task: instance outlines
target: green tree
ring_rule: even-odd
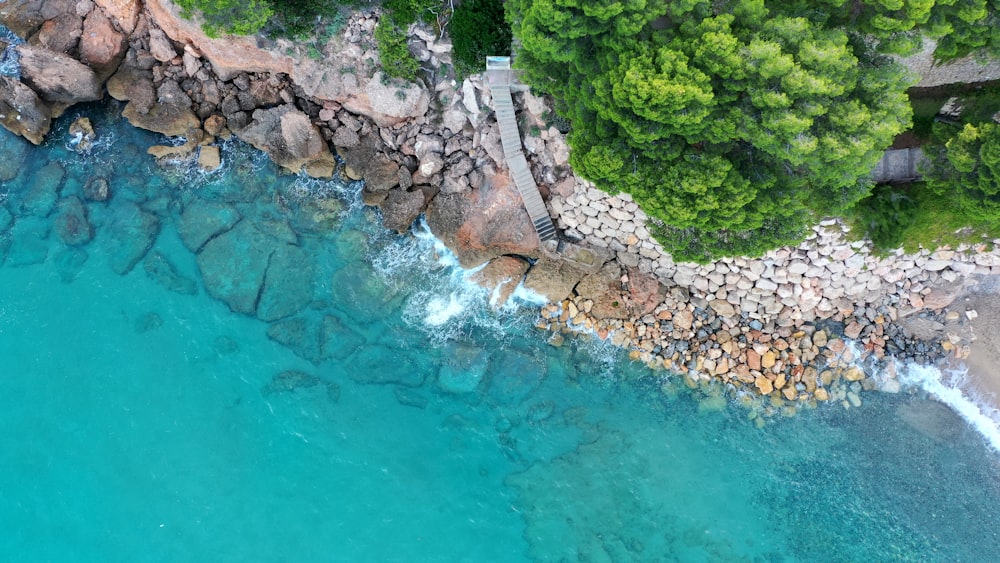
[[[197,11],[203,19],[202,26],[209,37],[216,37],[221,33],[228,33],[240,35],[254,34],[261,30],[274,14],[270,0],[177,0],[177,4],[181,7],[184,18],[192,18]]]
[[[894,136],[909,126],[909,105],[904,92],[910,81],[899,66],[874,51],[867,42],[839,28],[822,25],[786,9],[786,4],[761,0],[510,0],[509,19],[524,48],[517,59],[530,85],[559,99],[559,112],[571,122],[571,163],[578,172],[610,191],[627,191],[660,226],[655,229],[662,245],[679,258],[702,260],[721,255],[755,253],[801,239],[814,213],[834,214],[854,204],[871,190],[868,175]]]
[[[505,55],[510,52],[511,36],[510,26],[505,20],[502,0],[464,0],[455,10],[448,27],[453,43],[454,57],[456,68],[462,76],[482,71],[487,55]]]
[[[943,145],[928,150],[933,162],[925,175],[928,187],[941,197],[957,198],[960,207],[971,221],[986,221],[1000,227],[1000,125],[990,122],[975,125],[967,124]]]

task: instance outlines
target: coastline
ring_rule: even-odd
[[[658,246],[646,226],[647,217],[629,197],[605,193],[568,171],[568,150],[563,133],[546,123],[547,102],[524,90],[514,101],[525,122],[519,133],[534,176],[546,187],[549,212],[568,239],[590,247],[604,262],[596,273],[543,253],[508,175],[489,90],[482,77],[440,78],[433,88],[382,80],[378,68],[359,64],[372,54],[364,40],[371,32],[378,14],[360,13],[329,46],[345,56],[306,89],[293,79],[320,62],[268,57],[266,49],[239,48],[245,60],[235,61],[224,40],[208,40],[189,22],[181,22],[165,1],[151,0],[133,13],[113,13],[113,3],[101,2],[85,18],[104,21],[105,36],[136,39],[131,45],[106,54],[109,94],[128,104],[124,113],[133,125],[188,140],[184,147],[152,147],[149,154],[169,160],[204,157],[217,138],[234,134],[265,152],[290,172],[330,177],[338,167],[333,152],[343,159],[342,177],[365,180],[364,203],[381,208],[383,225],[404,234],[422,213],[436,236],[453,250],[464,268],[485,266],[479,278],[488,289],[501,288],[500,302],[520,283],[549,300],[540,324],[557,331],[581,326],[632,351],[631,357],[655,368],[681,373],[689,386],[716,381],[760,395],[768,416],[825,401],[837,401],[846,408],[861,406],[861,391],[879,388],[888,360],[932,363],[965,358],[982,392],[1000,395],[1000,342],[988,302],[976,318],[967,318],[957,289],[976,276],[1000,276],[1000,251],[979,247],[946,248],[880,257],[863,241],[849,241],[844,226],[831,218],[816,226],[810,239],[797,247],[777,249],[758,259],[724,259],[708,265],[676,263]],[[450,43],[415,29],[427,63],[439,69],[450,60]],[[205,166],[218,165],[218,150]],[[846,342],[858,343],[857,354]]]
[[[976,311],[975,317],[970,323],[974,339],[969,346],[969,356],[963,361],[968,371],[966,385],[976,398],[1000,413],[1000,294],[997,289],[1000,284],[995,278],[990,285],[981,287],[965,295],[960,299],[970,311]]]

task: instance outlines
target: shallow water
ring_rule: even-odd
[[[993,560],[1000,549],[1000,457],[951,410],[913,390],[897,395],[868,394],[858,410],[829,405],[757,428],[746,410],[716,387],[691,391],[680,382],[629,363],[620,353],[582,335],[555,349],[533,328],[534,310],[528,306],[489,310],[487,293],[472,288],[427,237],[399,237],[382,231],[373,212],[357,204],[354,187],[282,176],[259,156],[234,142],[224,147],[225,170],[208,176],[181,164],[161,171],[143,151],[159,139],[118,122],[113,106],[87,109],[104,141],[84,157],[67,149],[66,118],[45,148],[24,150],[4,132],[0,148],[6,158],[24,152],[20,175],[0,184],[0,201],[16,217],[8,229],[0,215],[0,429],[0,554],[21,561],[192,561],[211,557],[223,561],[560,561]],[[302,332],[235,312],[208,293],[194,253],[186,247],[177,227],[184,209],[206,202],[229,202],[258,232],[240,248],[248,255],[277,241],[301,249],[307,263],[283,263],[294,279],[281,287],[307,294],[296,313]],[[111,201],[86,203],[95,239],[73,250],[62,242],[52,226],[63,208],[23,204],[48,161],[61,162],[66,171],[58,198],[74,196],[96,175],[110,180]],[[120,226],[129,201],[160,220],[152,250],[174,266],[175,277],[149,276],[145,258],[123,276],[121,248],[136,234]],[[255,305],[277,311],[288,304],[264,291]]]

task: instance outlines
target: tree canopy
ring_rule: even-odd
[[[530,85],[554,96],[560,112],[571,121],[571,163],[576,171],[608,190],[629,192],[650,216],[662,222],[656,233],[661,243],[678,258],[702,260],[721,255],[756,253],[801,239],[814,213],[837,214],[870,191],[867,176],[895,135],[909,127],[910,109],[904,91],[912,81],[896,63],[874,51],[872,42],[831,24],[832,15],[809,19],[800,3],[751,0],[514,0],[507,4],[513,31],[523,44],[518,60]]]
[[[1000,125],[990,122],[976,124],[967,124],[936,151],[928,151],[934,160],[924,176],[929,188],[941,196],[957,199],[960,208],[970,217],[1000,225]]]

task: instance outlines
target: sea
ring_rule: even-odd
[[[1000,443],[989,415],[956,390],[952,377],[927,368],[906,373],[899,393],[865,392],[860,408],[829,404],[765,418],[753,402],[718,383],[689,387],[681,377],[629,361],[626,353],[586,333],[568,334],[561,344],[536,327],[538,301],[524,290],[497,307],[423,226],[404,236],[381,228],[378,211],[359,202],[360,184],[284,174],[257,151],[233,139],[222,144],[223,168],[208,174],[189,161],[159,165],[145,150],[168,139],[128,126],[114,102],[79,107],[56,121],[45,145],[35,147],[3,131],[0,144],[0,560],[29,562],[630,561],[996,561],[1000,555]],[[70,122],[83,115],[91,119],[98,138],[91,146],[69,133]]]

